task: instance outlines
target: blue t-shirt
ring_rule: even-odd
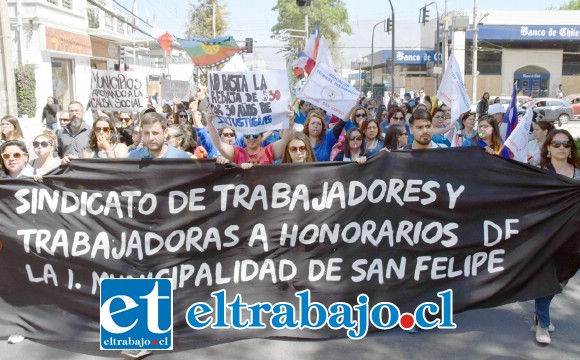
[[[465,140],[462,145],[463,146],[479,146],[483,148],[487,147],[488,146],[482,139],[478,138],[475,143],[474,145],[471,140]],[[499,156],[509,159],[511,158],[509,150],[507,147],[502,146],[501,152],[500,152]]]
[[[330,161],[330,154],[332,150],[332,147],[336,144],[337,140],[335,136],[333,131],[327,130],[323,139],[322,140],[321,144],[313,148],[314,155],[317,161]]]
[[[160,158],[178,158],[191,159],[191,156],[184,151],[173,147],[166,143],[165,145],[168,147],[167,152]],[[142,147],[129,152],[128,158],[153,158],[149,151],[146,147]]]

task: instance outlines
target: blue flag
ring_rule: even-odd
[[[518,111],[517,107],[516,86],[514,82],[512,95],[510,103],[504,115],[503,123],[507,123],[506,140],[518,124]]]

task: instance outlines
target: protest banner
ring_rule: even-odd
[[[214,304],[218,294],[226,290],[228,302],[238,295],[246,303],[298,303],[297,291],[311,289],[311,302],[356,304],[364,293],[371,305],[389,300],[405,312],[426,301],[435,301],[437,292],[453,289],[453,310],[457,312],[541,297],[560,292],[559,282],[573,276],[579,267],[580,243],[580,185],[572,179],[551,175],[545,170],[486,154],[481,148],[469,147],[437,150],[381,153],[362,165],[349,163],[265,165],[248,170],[217,168],[214,161],[172,160],[74,160],[61,176],[45,176],[43,184],[24,179],[0,180],[0,215],[4,222],[0,230],[0,337],[18,333],[33,339],[77,341],[97,341],[99,334],[99,278],[128,277],[173,278],[174,340],[204,344],[254,337],[280,336],[306,338],[345,336],[345,329],[273,329],[269,326],[245,331],[221,328],[190,329],[185,320],[189,307],[198,303]],[[215,304],[216,314],[226,304]],[[249,309],[242,309],[245,318],[249,320]]]
[[[333,69],[323,62],[319,62],[315,67],[303,86],[298,93],[297,97],[325,110],[329,114],[336,116],[343,119],[346,115],[356,104],[360,92],[338,76]]]
[[[132,111],[139,110],[147,106],[146,94],[147,86],[144,75],[136,72],[125,72],[101,70],[92,70],[91,83],[90,108],[95,109],[99,109],[105,111]]]
[[[208,97],[216,117],[214,124],[217,129],[227,126],[233,127],[238,131],[245,134],[257,133],[288,128],[289,124],[287,114],[291,99],[288,81],[284,70],[271,70],[269,71],[234,72],[210,71],[208,77],[209,88]]]
[[[181,100],[189,99],[189,82],[187,81],[172,80],[162,79],[161,82],[161,98],[163,99],[170,100],[174,98]]]

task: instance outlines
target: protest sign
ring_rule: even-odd
[[[189,82],[185,81],[163,79],[161,82],[161,98],[163,99],[170,100],[174,98],[181,100],[189,99]]]
[[[93,109],[99,109],[105,111],[134,111],[146,107],[147,103],[146,94],[147,88],[144,75],[136,72],[126,72],[99,70],[92,70],[91,83],[90,107]]]
[[[319,62],[313,70],[303,86],[298,93],[297,97],[325,110],[329,114],[336,116],[343,119],[346,115],[355,105],[360,92],[338,76],[333,69],[323,62]]]
[[[464,113],[470,110],[470,100],[467,94],[463,79],[463,74],[456,59],[452,55],[449,59],[447,67],[439,88],[437,91],[437,98],[441,99],[441,101],[451,107],[451,119],[457,119]]]
[[[388,301],[407,312],[421,302],[437,300],[437,292],[453,289],[453,310],[457,312],[536,298],[560,292],[559,282],[573,276],[579,267],[580,211],[580,188],[577,181],[552,175],[544,170],[487,154],[477,147],[404,152],[381,153],[362,165],[349,163],[266,165],[247,170],[217,169],[214,161],[170,160],[74,160],[62,176],[45,176],[43,183],[22,179],[0,180],[0,240],[0,258],[4,271],[0,272],[0,337],[19,333],[28,338],[73,341],[95,341],[99,335],[99,287],[101,278],[138,277],[173,278],[174,340],[204,344],[254,337],[283,336],[305,338],[345,336],[345,329],[273,329],[269,326],[249,331],[220,328],[190,329],[185,320],[189,307],[200,302],[214,304],[215,294],[227,290],[227,302],[237,295],[246,303],[298,303],[297,291],[312,289],[311,302],[356,304],[364,293],[371,304]],[[249,320],[249,309],[242,309],[243,315]],[[216,313],[223,306],[215,304]]]
[[[208,97],[216,117],[214,124],[216,128],[222,128],[226,126],[234,127],[237,131],[248,134],[288,128],[288,107],[291,101],[288,80],[283,70],[271,70],[269,71],[235,72],[210,71],[208,77],[209,86]]]

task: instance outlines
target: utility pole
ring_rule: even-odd
[[[394,93],[395,89],[395,70],[394,72],[395,66],[395,14],[394,9],[391,0],[389,0],[390,8],[391,6],[392,20],[392,33],[391,31],[392,38],[391,40],[392,44],[392,51],[391,58],[392,56],[391,73],[391,97]]]
[[[10,31],[8,15],[7,2],[5,1],[0,1],[0,72],[0,114],[8,114],[18,116],[17,111],[16,89],[12,55]]]

